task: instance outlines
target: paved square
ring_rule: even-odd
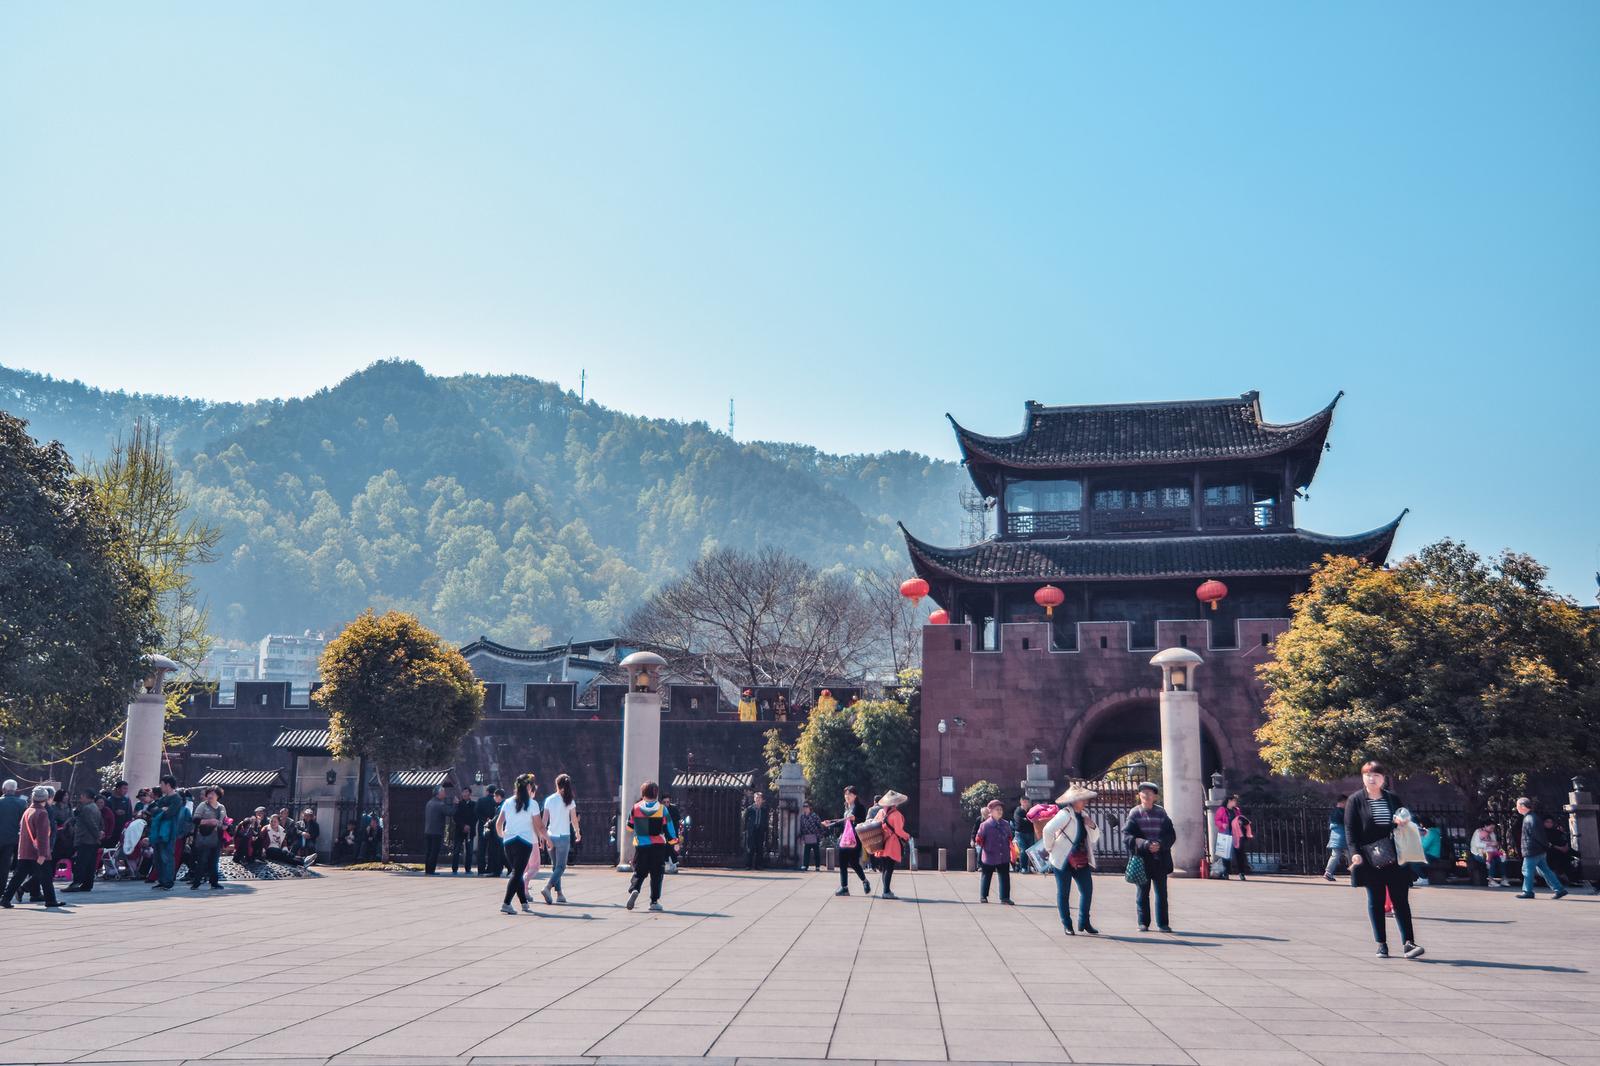
[[[1444,1063],[1600,1065],[1600,897],[1516,901],[1509,890],[1421,888],[1414,897],[1426,960],[1373,959],[1361,895],[1344,885],[1287,878],[1237,882],[1174,882],[1174,936],[1136,933],[1130,887],[1114,875],[1097,877],[1094,912],[1102,937],[1062,935],[1049,878],[1014,878],[1019,906],[976,905],[976,874],[900,873],[900,901],[833,897],[833,875],[705,871],[668,877],[665,915],[622,910],[624,876],[590,866],[569,873],[570,906],[510,917],[498,913],[499,886],[483,879],[327,871],[315,880],[239,884],[222,893],[102,886],[66,913],[21,906],[0,916],[5,991],[0,1003],[0,1063],[72,1062],[469,1063],[656,1061],[681,1057],[728,1064],[784,1059],[1223,1064],[1242,1066]]]

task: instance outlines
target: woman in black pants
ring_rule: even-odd
[[[844,846],[845,830],[841,830],[841,844],[838,850],[838,857],[841,888],[834,894],[844,896],[850,895],[848,874],[852,869],[860,879],[864,893],[871,895],[871,886],[860,862],[861,848],[859,842],[851,846]],[[854,839],[855,827],[865,822],[867,813],[866,806],[859,800],[854,786],[846,786],[844,790],[844,813],[842,818],[824,823],[827,827],[842,825],[849,830],[849,839]]]
[[[1389,957],[1386,931],[1385,898],[1390,899],[1402,937],[1405,958],[1417,958],[1425,953],[1416,943],[1408,894],[1414,875],[1408,867],[1398,862],[1393,834],[1397,813],[1403,805],[1398,797],[1386,787],[1386,770],[1379,762],[1369,761],[1361,766],[1363,787],[1349,796],[1345,810],[1346,832],[1351,854],[1350,864],[1354,883],[1366,889],[1369,916],[1380,959]]]
[[[505,857],[511,876],[505,891],[501,911],[508,914],[516,914],[511,905],[513,897],[519,900],[523,912],[531,913],[523,874],[533,851],[546,836],[543,816],[539,806],[533,801],[534,775],[526,772],[516,779],[514,796],[504,802],[496,819],[496,831],[503,844]]]

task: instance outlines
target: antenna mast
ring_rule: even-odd
[[[734,400],[731,396],[729,402],[728,427],[728,434],[731,439],[734,435],[735,419],[735,413]]]
[[[586,370],[580,370],[580,406],[585,402],[586,384]]]
[[[987,512],[989,504],[981,493],[969,486],[960,491],[959,500],[964,513],[962,525],[962,543],[970,545],[987,539]]]

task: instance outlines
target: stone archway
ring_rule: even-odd
[[[1159,705],[1160,693],[1157,688],[1130,690],[1098,701],[1087,709],[1067,731],[1061,747],[1059,764],[1078,777],[1098,777],[1117,758],[1130,751],[1160,748]],[[1200,710],[1202,730],[1202,766],[1205,777],[1225,766],[1237,766],[1232,747],[1220,725],[1202,704]]]

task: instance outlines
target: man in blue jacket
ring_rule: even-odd
[[[27,799],[17,794],[17,781],[7,779],[0,788],[0,884],[6,883],[16,859],[21,818],[30,805]]]
[[[174,887],[176,875],[176,845],[181,836],[180,821],[187,811],[183,796],[178,792],[176,778],[169,774],[161,777],[160,788],[161,794],[150,806],[150,823],[148,834],[153,847],[158,881],[151,888],[170,890]]]

